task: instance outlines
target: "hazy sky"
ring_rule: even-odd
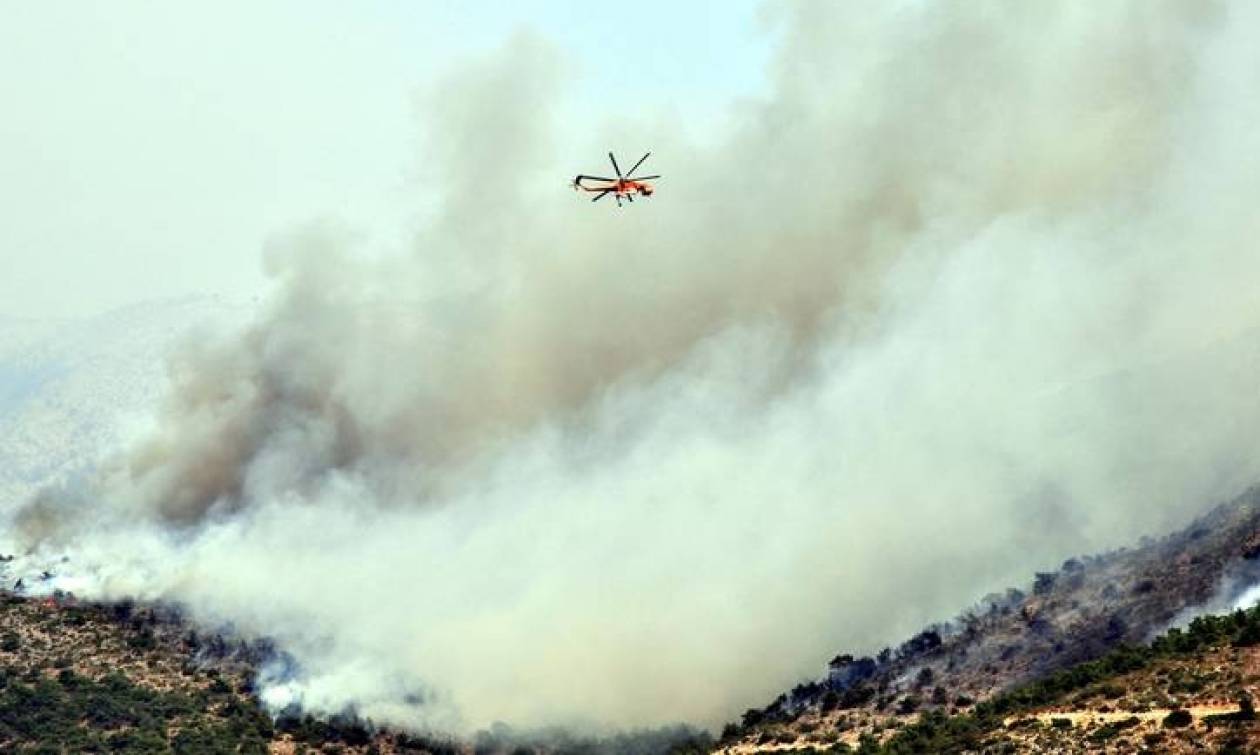
[[[398,2],[230,2],[196,6],[158,2],[0,3],[0,208],[0,315],[38,317],[87,314],[140,300],[198,292],[250,297],[264,286],[258,251],[265,237],[317,216],[342,218],[386,247],[409,237],[426,192],[416,173],[423,156],[419,94],[430,81],[523,28],[552,41],[565,59],[573,118],[589,115],[596,131],[619,113],[660,112],[677,116],[679,130],[692,133],[719,123],[726,102],[761,91],[771,35],[755,1],[584,3],[555,0]],[[599,155],[581,155],[581,164],[557,166],[557,191],[572,173],[600,165]]]

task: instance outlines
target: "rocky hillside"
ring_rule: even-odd
[[[1030,587],[989,597],[954,621],[929,628],[897,647],[868,658],[836,656],[826,677],[803,684],[727,728],[718,743],[684,727],[594,740],[557,732],[520,733],[498,728],[461,742],[389,731],[348,714],[323,721],[293,713],[273,717],[259,704],[253,687],[257,666],[274,652],[266,643],[246,643],[189,627],[174,609],[152,606],[85,604],[62,592],[41,598],[0,590],[0,750],[23,752],[107,751],[201,753],[255,752],[440,753],[626,753],[829,751],[906,752],[1130,752],[1257,751],[1252,701],[1260,691],[1260,608],[1191,619],[1193,613],[1220,612],[1260,580],[1260,490],[1254,490],[1170,536],[1102,556],[1068,560],[1057,572],[1036,575]]]
[[[1260,582],[1260,489],[1254,489],[1228,504],[1222,505],[1178,533],[1136,547],[1098,556],[1067,560],[1057,572],[1037,574],[1029,587],[989,597],[954,621],[931,627],[899,646],[870,657],[836,656],[824,678],[804,683],[760,709],[750,710],[723,732],[722,746],[732,751],[831,745],[836,742],[858,743],[865,736],[884,742],[892,733],[926,716],[961,715],[1014,689],[1103,656],[1119,646],[1141,646],[1169,626],[1188,621],[1192,614],[1228,608],[1248,587]]]
[[[1000,694],[951,716],[936,709],[906,716],[871,731],[827,731],[820,721],[798,719],[793,726],[764,726],[757,740],[722,743],[720,750],[727,753],[781,752],[950,753],[1197,752],[1256,753],[1260,738],[1254,701],[1260,686],[1260,608],[1196,618],[1186,630],[1173,629],[1143,646],[1122,646],[1099,659],[1074,666]]]
[[[66,596],[34,599],[7,592],[0,594],[0,751],[42,753],[119,752],[200,754],[333,752],[356,753],[454,753],[454,745],[371,728],[370,723],[348,717],[324,722],[301,716],[273,717],[263,710],[253,693],[254,665],[269,651],[265,645],[234,642],[217,635],[203,635],[183,624],[175,612],[152,607],[83,605]]]
[[[647,755],[709,752],[713,739],[684,725],[595,738],[561,731],[516,732],[501,725],[460,742],[443,735],[423,736],[378,727],[350,712],[320,720],[293,710],[274,716],[262,707],[254,689],[257,667],[275,652],[266,642],[249,643],[199,631],[184,622],[177,611],[159,606],[82,604],[64,593],[38,599],[0,590],[0,752],[54,753],[113,752],[206,755],[221,753],[344,753],[462,755],[528,754],[565,755]]]

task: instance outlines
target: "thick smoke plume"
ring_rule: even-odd
[[[270,636],[297,661],[298,677],[268,680],[270,699],[331,711],[349,704],[380,722],[463,730],[490,725],[718,723],[819,671],[836,650],[876,649],[1049,562],[1169,527],[1259,478],[1260,375],[1260,213],[1260,7],[1251,3],[1139,1],[1067,6],[1048,3],[790,3],[776,9],[781,39],[770,96],[737,106],[720,144],[671,139],[668,119],[622,113],[596,137],[563,118],[567,61],[528,34],[462,70],[425,100],[425,190],[443,202],[408,254],[365,262],[351,234],[314,226],[267,250],[281,289],[269,312],[239,338],[191,347],[173,361],[174,388],[152,437],[103,472],[94,491],[44,493],[20,517],[33,544],[72,555],[98,595],[173,599],[203,619]],[[562,177],[593,168],[608,145],[626,155],[650,146],[663,179],[656,197],[620,212],[556,190]]]

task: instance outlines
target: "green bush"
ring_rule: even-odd
[[[1177,709],[1172,711],[1163,719],[1162,724],[1165,728],[1182,728],[1190,725],[1193,721],[1192,715],[1187,711],[1183,709]]]
[[[17,677],[8,669],[0,670],[0,749],[22,751],[79,752],[180,753],[184,755],[217,755],[221,753],[265,753],[273,732],[270,718],[254,701],[234,697],[218,702],[201,692],[196,699],[185,693],[157,691],[137,685],[118,672],[94,681],[66,667],[49,679],[38,672]],[[166,732],[178,728],[179,734],[172,738]]]
[[[1101,726],[1090,735],[1088,739],[1093,742],[1103,742],[1112,739],[1126,729],[1134,727],[1140,724],[1140,720],[1136,717],[1132,717],[1119,721],[1108,723]]]

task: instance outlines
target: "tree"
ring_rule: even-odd
[[[1035,574],[1033,593],[1037,595],[1043,595],[1047,594],[1052,590],[1057,578],[1057,574],[1049,572],[1039,572]]]
[[[1250,695],[1246,691],[1241,691],[1238,697],[1239,710],[1236,715],[1237,720],[1242,720],[1251,721],[1256,719],[1256,713],[1253,701]]]
[[[1182,728],[1190,725],[1193,721],[1192,715],[1187,711],[1183,709],[1177,709],[1172,711],[1163,719],[1162,724],[1165,728]]]

